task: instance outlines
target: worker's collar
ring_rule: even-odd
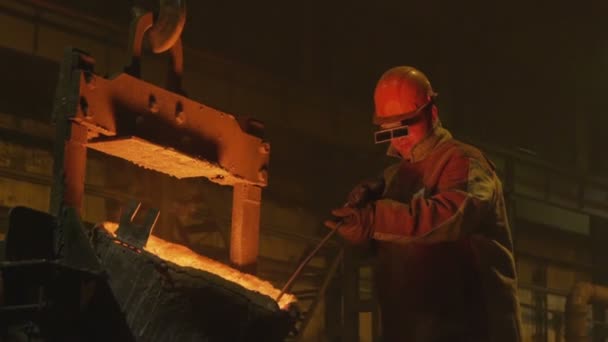
[[[393,157],[401,158],[410,162],[417,162],[422,160],[427,157],[434,148],[441,143],[452,138],[451,132],[442,127],[441,122],[438,120],[429,134],[419,142],[413,146],[408,156],[401,156],[397,150],[392,144],[388,147],[387,155]]]

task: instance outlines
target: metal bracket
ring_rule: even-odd
[[[139,212],[141,207],[141,203],[133,201],[130,201],[126,207],[121,217],[118,230],[116,232],[118,239],[128,244],[141,250],[144,248],[151,233],[159,217],[159,209],[149,209],[145,214],[142,225],[135,224],[134,221]]]

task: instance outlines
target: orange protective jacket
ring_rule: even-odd
[[[485,341],[521,341],[521,328],[512,242],[501,184],[490,161],[476,148],[453,139],[448,131],[437,125],[429,136],[413,148],[411,154],[384,171],[386,187],[382,198],[375,202],[373,229],[373,246],[375,250],[375,283],[381,311],[383,341]],[[389,149],[389,155],[396,153]]]

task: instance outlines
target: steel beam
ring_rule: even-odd
[[[94,74],[94,60],[83,52],[69,49],[58,86],[63,92],[57,100],[67,102],[64,106],[68,110],[60,114],[89,129],[88,147],[131,161],[142,166],[180,178],[205,177],[216,183],[228,185],[246,183],[267,186],[267,168],[270,146],[262,137],[264,128],[261,122],[243,117],[239,118],[197,102],[184,96],[156,86],[124,73],[109,79]]]

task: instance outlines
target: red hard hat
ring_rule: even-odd
[[[374,120],[374,124],[379,124],[403,120],[415,117],[420,114],[422,109],[431,103],[436,95],[433,91],[430,82],[424,74],[415,68],[408,66],[399,66],[390,69],[383,74],[376,85],[374,96],[375,107]]]

